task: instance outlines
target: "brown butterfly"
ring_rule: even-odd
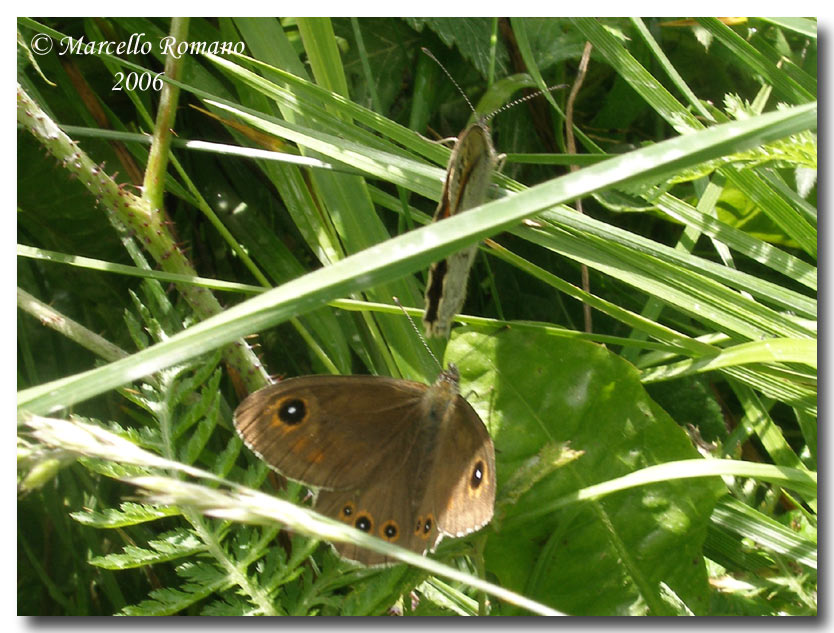
[[[457,369],[452,365],[430,386],[414,381],[371,376],[307,376],[288,379],[250,394],[235,410],[234,423],[245,444],[269,465],[288,478],[319,488],[313,509],[368,533],[422,554],[433,550],[443,536],[459,537],[479,529],[492,519],[496,487],[493,443],[480,417],[459,393]],[[335,543],[340,555],[370,565],[395,562],[382,555],[348,543]]]

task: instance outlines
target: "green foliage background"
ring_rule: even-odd
[[[20,18],[18,22],[18,612],[22,614],[513,614],[556,610],[571,614],[816,614],[816,23],[806,19],[642,19],[484,18],[272,19]],[[242,391],[264,385],[266,374],[373,373],[431,381],[438,371],[390,297],[419,312],[428,263],[486,237],[471,277],[464,315],[449,344],[431,342],[435,352],[460,366],[463,389],[495,439],[499,482],[495,520],[475,537],[443,542],[434,558],[455,565],[462,578],[429,563],[368,570],[339,560],[301,510],[258,508],[241,488],[187,471],[189,467],[308,506],[304,486],[264,484],[268,470],[236,439],[230,419]],[[538,87],[569,85],[498,114],[490,123],[496,148],[509,155],[490,204],[424,230],[440,192],[448,149],[423,137],[454,137],[471,119],[467,104],[421,47],[435,53],[482,113]],[[37,33],[119,43],[140,32],[152,44],[171,33],[188,42],[242,42],[247,56],[190,53],[166,60],[156,45],[148,54],[32,54]],[[594,49],[572,116],[579,152],[567,153],[564,111],[586,40]],[[119,72],[159,74],[165,63],[165,79],[177,88],[161,103],[159,90],[113,90]],[[170,151],[149,158],[147,136],[175,131]],[[530,604],[477,584],[478,576],[535,602]],[[285,156],[319,160],[334,168],[298,167]],[[593,307],[593,333],[585,332],[583,303]],[[239,341],[257,332],[257,355]],[[587,292],[580,283],[582,265],[590,272]]]

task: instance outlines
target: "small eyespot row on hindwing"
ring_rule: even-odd
[[[393,520],[389,520],[380,528],[380,537],[389,542],[395,542],[399,539],[400,531],[397,522]]]
[[[356,528],[364,532],[368,533],[372,533],[373,529],[373,522],[371,516],[367,513],[361,513],[355,520],[353,524]]]
[[[289,397],[282,400],[277,403],[277,422],[284,425],[293,426],[304,422],[308,417],[309,411],[304,399],[296,397]]]
[[[414,533],[424,539],[428,538],[432,531],[433,525],[433,515],[430,514],[425,517],[418,517],[415,527]]]
[[[366,511],[357,513],[355,505],[352,501],[343,505],[338,515],[339,519],[366,533],[373,533],[373,529],[374,523],[371,515]],[[396,542],[400,536],[400,531],[398,523],[393,520],[388,520],[380,527],[379,536],[389,542]]]
[[[344,504],[338,514],[339,519],[358,529],[367,533],[372,533],[374,524],[372,515],[366,511],[361,511],[357,512],[354,502],[351,501]],[[383,530],[386,529],[384,525]]]

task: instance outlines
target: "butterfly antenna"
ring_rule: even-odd
[[[442,371],[442,366],[417,327],[414,321],[396,296],[391,297],[394,302],[403,312],[406,317],[409,321],[418,337],[431,357],[432,357],[438,366]]]
[[[423,46],[421,49],[423,53],[430,57],[432,60],[436,62],[460,93],[468,104],[473,113],[478,114],[468,97],[456,81],[445,67],[429,49]]]

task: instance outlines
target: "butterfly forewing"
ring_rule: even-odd
[[[411,443],[418,427],[416,420],[416,405],[428,387],[420,383],[373,376],[308,376],[288,379],[260,390],[247,397],[235,411],[235,425],[245,444],[267,463],[286,477],[312,486],[343,489],[363,485],[377,470],[395,466],[399,463],[398,450]]]

